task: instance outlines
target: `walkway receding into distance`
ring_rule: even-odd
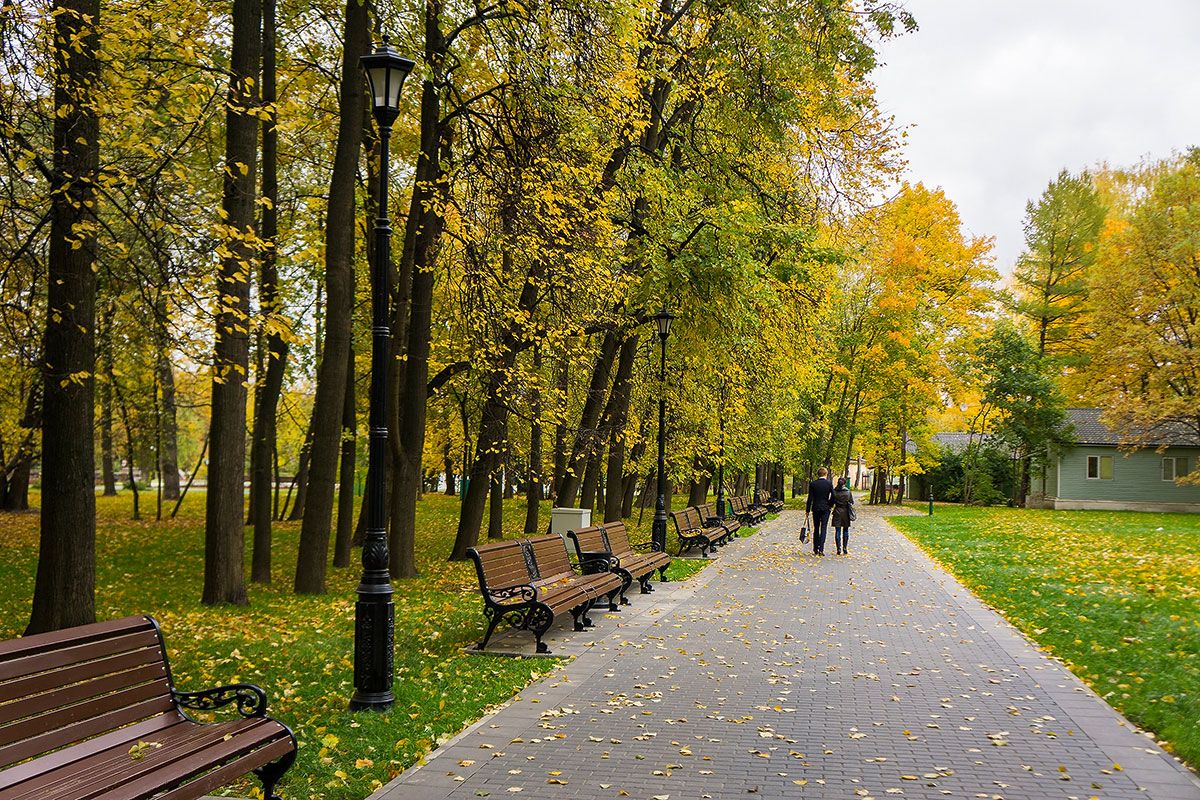
[[[689,798],[918,798],[1200,800],[1200,780],[1125,721],[1057,662],[1045,656],[870,509],[865,510],[852,533],[851,555],[816,557],[797,541],[802,514],[792,511],[720,551],[719,559],[693,581],[634,598],[632,607],[604,616],[590,632],[556,635],[550,647],[576,658],[441,748],[419,769],[410,770],[372,796],[376,800],[483,797],[537,799],[626,797],[677,800]]]

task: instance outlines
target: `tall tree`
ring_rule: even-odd
[[[1200,436],[1200,149],[1192,149],[1184,158],[1171,160],[1149,191],[1137,201],[1127,219],[1114,219],[1106,232],[1092,288],[1097,334],[1089,373],[1100,392],[1108,420],[1131,446],[1158,440],[1184,429]]]
[[[258,145],[259,70],[261,54],[261,0],[233,0],[230,78],[226,108],[226,136],[221,223],[222,239],[218,252],[216,338],[212,371],[212,405],[206,512],[204,586],[201,602],[209,605],[222,603],[245,604],[247,600],[244,571],[244,538],[247,381],[249,364],[250,312],[250,277],[260,248],[256,231],[256,169]]]
[[[48,502],[43,504],[38,565],[28,634],[95,622],[95,529],[94,426],[95,314],[97,239],[95,183],[99,167],[99,121],[95,102],[99,69],[100,0],[62,0],[53,6],[55,77],[48,296],[45,327],[42,403],[42,486]]]
[[[277,97],[276,0],[263,0],[262,104],[264,109],[262,132],[262,204],[261,235],[263,250],[260,266],[259,297],[262,329],[266,343],[266,357],[257,381],[251,439],[251,458],[250,501],[253,538],[251,580],[260,583],[271,583],[272,522],[274,509],[272,504],[273,466],[276,455],[278,402],[282,391],[289,344],[283,336],[288,327],[280,312],[278,261],[278,118]]]
[[[308,477],[309,485],[300,537],[295,586],[297,593],[319,593],[324,591],[334,499],[342,437],[342,422],[347,382],[347,367],[351,351],[352,317],[355,284],[353,265],[355,250],[355,200],[357,171],[362,138],[362,108],[365,100],[364,81],[358,62],[369,46],[369,22],[365,1],[347,0],[343,36],[338,135],[333,171],[330,179],[325,246],[326,315],[324,344],[313,411],[313,432]]]
[[[1082,324],[1087,311],[1088,279],[1097,254],[1097,243],[1107,213],[1087,171],[1074,175],[1064,169],[1048,186],[1037,202],[1028,202],[1024,224],[1026,248],[1018,260],[1014,274],[1017,293],[1014,309],[1029,321],[1033,329],[1039,357],[1050,356],[1065,366],[1078,363],[1087,340],[1087,332]]]

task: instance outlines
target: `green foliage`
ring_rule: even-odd
[[[934,517],[916,516],[893,517],[892,521],[989,604],[1001,611],[1012,623],[1054,655],[1134,723],[1156,733],[1171,750],[1194,765],[1200,763],[1200,627],[1200,519],[1197,515],[982,509],[939,507]]]

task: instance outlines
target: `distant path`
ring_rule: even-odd
[[[633,597],[633,607],[600,621],[591,634],[568,634],[550,645],[562,654],[573,648],[580,656],[444,747],[422,769],[410,770],[374,795],[377,800],[486,797],[536,799],[632,797],[637,798],[918,798],[1200,800],[1200,781],[1127,724],[1065,669],[1045,657],[869,508],[855,525],[849,557],[814,558],[796,540],[802,515],[789,511],[754,536],[734,543],[686,589]]]

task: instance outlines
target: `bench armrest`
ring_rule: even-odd
[[[619,566],[619,560],[607,551],[582,551],[579,556],[579,564],[582,574],[590,574],[609,571],[615,566]]]
[[[267,712],[267,698],[265,692],[258,686],[251,684],[233,684],[195,692],[180,692],[172,690],[172,697],[178,706],[192,710],[209,711],[231,704],[236,704],[237,711],[243,718],[265,717]]]
[[[532,602],[537,599],[537,590],[531,584],[521,584],[499,589],[487,588],[486,593],[489,604],[501,606],[512,605],[514,606]]]

